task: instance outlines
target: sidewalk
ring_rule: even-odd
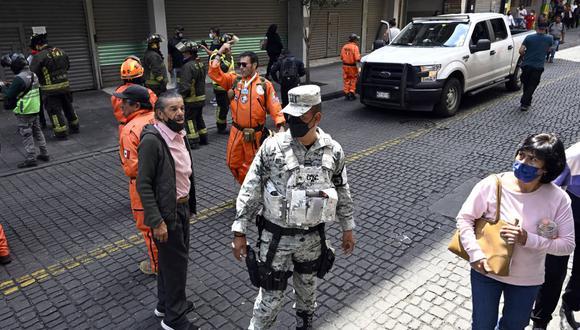
[[[110,95],[115,88],[108,88],[102,91],[94,90],[74,93],[74,106],[80,118],[80,134],[70,135],[68,140],[58,140],[53,137],[50,129],[44,130],[51,159],[49,163],[40,163],[39,167],[44,167],[59,163],[66,162],[98,152],[108,152],[118,147],[117,133],[117,123],[111,112]],[[16,121],[13,114],[8,111],[0,111],[0,177],[26,171],[17,169],[15,165],[24,159],[25,154],[21,139],[16,130]],[[311,69],[311,81],[321,86],[324,101],[342,95],[342,73],[340,64],[333,59],[326,59],[322,61],[313,61]],[[204,111],[204,118],[211,135],[215,130],[215,107],[208,102],[213,98],[212,84],[206,84],[206,93],[208,99]],[[280,93],[278,84],[274,83],[276,90]],[[266,68],[260,68],[261,75]]]

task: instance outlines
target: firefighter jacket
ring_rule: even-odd
[[[359,62],[361,58],[358,45],[354,42],[349,42],[343,46],[341,50],[341,59],[343,63],[343,65],[350,66],[356,66],[357,62]]]
[[[234,58],[231,54],[227,55],[228,54],[222,54],[220,57],[220,66],[221,70],[225,73],[228,73],[235,72],[235,67]],[[212,84],[215,91],[216,90],[224,91],[224,89],[220,86],[216,82],[212,80]],[[210,64],[211,63],[216,55],[217,55],[217,51],[216,49],[210,57],[209,60]]]
[[[178,91],[183,97],[185,103],[205,103],[206,96],[205,95],[205,89],[206,69],[204,64],[202,61],[194,59],[190,56],[185,62],[181,70],[179,83],[178,84]]]
[[[351,230],[356,226],[353,215],[353,204],[346,172],[346,159],[341,145],[317,127],[318,137],[314,144],[308,149],[296,139],[292,138],[290,131],[283,132],[267,139],[255,156],[237,197],[235,221],[232,226],[232,231],[246,233],[248,223],[252,223],[258,213],[262,211],[269,221],[279,226],[287,228],[298,228],[297,224],[289,223],[286,216],[277,216],[276,214],[283,215],[278,207],[272,204],[265,205],[263,194],[269,193],[273,195],[269,199],[276,198],[287,201],[289,194],[288,187],[293,185],[290,182],[295,173],[289,167],[295,167],[290,163],[297,161],[299,167],[320,167],[323,175],[328,177],[323,180],[333,186],[337,193],[336,218],[344,231]],[[289,149],[295,157],[287,158]],[[311,180],[307,176],[305,180]],[[271,209],[265,210],[268,206]]]
[[[47,46],[38,53],[34,55],[30,64],[30,70],[36,74],[39,79],[41,91],[46,95],[49,95],[55,93],[68,92],[70,88],[70,85],[67,72],[70,66],[69,58],[65,52],[59,48]]]
[[[138,155],[137,151],[140,141],[140,137],[144,126],[148,124],[154,124],[154,112],[149,109],[140,109],[130,114],[127,118],[127,123],[123,128],[119,137],[120,157],[123,169],[126,176],[133,179],[137,177],[138,167]]]
[[[167,76],[167,72],[162,55],[158,50],[154,49],[148,48],[145,53],[142,62],[144,70],[144,77],[146,81],[145,84],[149,86],[156,85],[160,85],[165,86],[168,80]]]
[[[111,98],[111,104],[113,108],[114,115],[119,124],[122,125],[126,124],[129,121],[124,116],[121,107],[122,101],[123,100],[113,95]],[[153,108],[157,100],[157,97],[154,92],[150,89],[148,89],[149,97],[149,102]],[[121,93],[125,91],[129,86],[133,85],[133,83],[126,83],[116,88],[115,93]]]
[[[31,72],[28,68],[24,68],[19,74],[17,74],[10,86],[2,91],[5,95],[4,106],[6,110],[11,110],[18,115],[30,115],[39,113],[41,99],[40,101],[39,82],[35,74]]]

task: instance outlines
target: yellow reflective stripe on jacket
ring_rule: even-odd
[[[62,89],[70,87],[70,85],[69,81],[65,81],[60,83],[52,84],[47,83],[46,85],[42,85],[40,86],[41,90],[45,91]]]

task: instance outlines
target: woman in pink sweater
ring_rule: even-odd
[[[554,134],[537,134],[527,137],[517,150],[512,172],[499,173],[502,186],[502,193],[500,214],[502,219],[511,224],[503,227],[500,234],[509,243],[515,244],[511,263],[509,276],[497,276],[488,273],[489,269],[486,257],[477,243],[474,232],[475,219],[482,217],[493,219],[496,211],[496,179],[491,176],[479,182],[474,188],[462,207],[457,217],[457,224],[460,231],[461,241],[470,258],[472,295],[473,308],[472,313],[472,330],[489,330],[497,328],[503,330],[521,330],[527,326],[537,292],[544,280],[544,265],[546,254],[559,255],[569,255],[575,248],[574,226],[569,196],[562,189],[551,183],[564,169],[566,162],[564,145]],[[538,225],[546,220],[553,221],[557,226],[557,235],[547,238],[540,235]],[[504,305],[501,318],[498,323],[499,300],[503,292],[504,298]]]

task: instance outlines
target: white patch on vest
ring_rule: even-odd
[[[248,99],[247,95],[242,95],[240,100],[242,104],[243,104],[247,103]]]
[[[263,85],[258,85],[256,88],[256,90],[257,94],[262,95],[264,95],[265,92],[262,86]]]

